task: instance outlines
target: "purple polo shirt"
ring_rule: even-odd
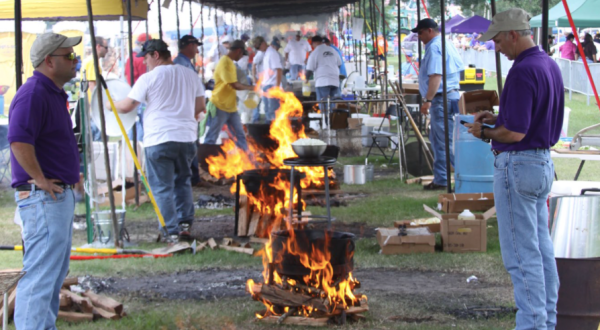
[[[67,184],[74,184],[79,182],[79,156],[71,119],[67,107],[67,96],[63,89],[57,87],[53,81],[38,71],[34,71],[33,76],[28,79],[17,92],[10,106],[9,113],[9,120],[8,139],[10,143],[19,142],[30,144],[34,146],[37,159],[46,178],[59,180]],[[21,166],[11,152],[12,187],[17,187],[27,183],[31,178]]]
[[[524,138],[519,142],[508,144],[492,141],[492,148],[501,151],[519,151],[538,148],[548,149],[555,144],[559,139],[563,121],[564,103],[564,88],[561,73],[557,64],[545,53],[539,47],[535,46],[524,51],[515,59],[506,79],[500,102],[500,111],[496,123],[497,127],[503,125],[510,131],[526,134]]]

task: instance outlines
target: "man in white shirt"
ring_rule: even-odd
[[[274,37],[271,45],[266,49],[263,64],[262,82],[261,87],[264,92],[265,92],[274,87],[281,87],[283,67],[280,55],[277,50],[280,45],[278,39]],[[279,100],[275,98],[269,98],[267,92],[267,95],[265,107],[266,123],[269,123],[275,119],[275,113],[279,106]]]
[[[339,86],[340,82],[339,80],[341,60],[335,49],[323,43],[323,38],[319,36],[312,37],[312,45],[315,47],[308,58],[306,80],[308,83],[308,78],[311,72],[314,72],[314,76],[317,100],[320,101],[329,97],[332,98],[340,94]],[[325,104],[321,103],[320,108],[325,110]]]
[[[263,37],[257,36],[252,40],[252,44],[256,51],[253,61],[252,66],[251,73],[252,83],[257,85],[259,78],[262,76],[264,59],[265,52],[269,46],[266,42]],[[258,123],[260,119],[260,108],[264,108],[267,101],[266,97],[263,97],[259,107],[253,109],[251,119],[251,123]]]
[[[304,65],[306,62],[306,58],[307,54],[313,50],[307,40],[303,39],[300,31],[298,31],[294,39],[290,40],[284,49],[285,55],[285,62],[289,61],[290,65],[290,70],[291,80],[299,80],[299,73],[304,74]]]
[[[172,62],[170,52],[166,43],[158,38],[146,42],[137,57],[143,57],[150,71],[142,75],[135,84],[127,97],[115,104],[117,111],[123,114],[132,111],[141,103],[148,104],[144,114],[144,141],[148,182],[165,222],[167,230],[166,242],[178,242],[179,237],[190,236],[189,229],[194,219],[194,207],[191,182],[191,164],[196,152],[197,130],[198,126],[197,119],[200,113],[205,111],[204,88],[200,79],[194,71]]]
[[[222,36],[219,40],[219,44],[215,44],[210,50],[208,55],[210,63],[218,63],[221,57],[226,55],[228,54],[228,50],[230,46],[231,38],[229,35],[225,35],[227,36]]]

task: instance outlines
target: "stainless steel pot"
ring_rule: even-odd
[[[600,257],[600,196],[596,195],[592,196],[580,195],[582,196],[569,196],[555,197],[550,199],[550,231],[554,247],[556,258],[595,258]]]
[[[344,165],[344,184],[365,184],[367,180],[366,169],[366,165]]]

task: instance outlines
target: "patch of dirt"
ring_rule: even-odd
[[[505,287],[480,281],[476,283],[466,283],[467,274],[451,273],[404,271],[383,268],[357,269],[353,275],[362,282],[360,292],[392,301],[399,299],[409,299],[416,304],[423,303],[436,310],[449,310],[451,314],[459,318],[484,313],[484,310],[466,309],[462,307],[485,304],[492,305],[498,291],[511,290],[511,287]],[[213,300],[236,297],[249,296],[245,291],[245,282],[251,278],[258,282],[262,281],[261,269],[246,269],[230,270],[213,268],[208,270],[180,272],[143,277],[125,278],[112,277],[104,278],[86,277],[82,282],[82,288],[100,292],[127,295],[149,299],[161,299],[178,300],[182,299],[203,300]]]
[[[496,306],[489,306],[485,307],[469,307],[461,309],[452,309],[447,312],[459,319],[473,320],[477,319],[481,319],[500,318],[515,314],[517,312],[517,308],[510,307]]]

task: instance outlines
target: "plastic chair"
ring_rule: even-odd
[[[390,117],[391,115],[398,116],[398,106],[395,104],[390,104],[387,109],[385,114],[377,130],[374,129],[373,131],[369,132],[372,142],[367,153],[366,158],[368,158],[372,151],[373,147],[377,147],[386,160],[388,160],[388,156],[384,150],[380,145],[380,139],[382,138],[387,139],[392,147],[392,154],[388,162],[390,165],[396,152],[399,148],[399,143],[392,138],[398,135],[388,132],[382,131],[382,127],[385,119]]]

